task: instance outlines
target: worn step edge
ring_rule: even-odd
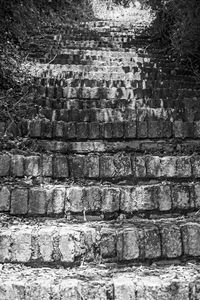
[[[41,299],[48,300],[53,299],[62,300],[66,299],[75,300],[87,299],[88,300],[136,300],[151,299],[158,300],[162,299],[181,300],[186,300],[199,299],[200,295],[199,291],[200,275],[200,270],[198,265],[192,264],[188,266],[175,266],[162,268],[148,268],[144,267],[134,268],[127,268],[120,270],[115,269],[111,271],[102,267],[93,268],[88,266],[83,266],[74,271],[66,270],[51,269],[47,268],[41,269],[19,266],[5,265],[1,266],[0,277],[0,300],[36,300]]]

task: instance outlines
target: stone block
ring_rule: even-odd
[[[172,178],[176,176],[176,168],[177,158],[174,156],[168,156],[160,158],[161,164],[161,176],[164,177],[168,177]]]
[[[46,214],[47,200],[47,195],[45,189],[41,187],[34,187],[30,189],[29,194],[29,200],[28,213],[31,215],[44,215]]]
[[[159,156],[148,156],[147,155],[146,160],[147,176],[150,177],[161,177],[161,160]]]
[[[73,178],[83,178],[84,176],[85,160],[85,156],[81,155],[74,155],[76,156],[72,156],[69,158],[69,162],[70,174]]]
[[[42,123],[40,119],[36,119],[36,120],[31,121],[29,127],[30,137],[35,138],[40,138],[41,136],[41,123]]]
[[[47,213],[50,214],[52,212],[53,214],[60,215],[64,213],[65,199],[66,195],[66,191],[65,187],[54,187],[53,192],[52,190],[51,205],[51,209],[49,204],[48,207]]]
[[[133,227],[131,228],[125,228],[117,233],[117,257],[119,261],[127,261],[134,260],[138,258],[139,258],[139,241],[138,232],[137,228]]]
[[[162,134],[161,121],[156,121],[152,120],[148,122],[148,138],[158,138],[162,137]]]
[[[181,121],[174,121],[173,126],[174,137],[177,138],[181,138],[181,139],[185,138],[184,129],[184,125],[182,124],[185,124]]]
[[[5,177],[10,175],[11,159],[11,157],[9,155],[5,154],[1,154],[0,157],[0,177]]]
[[[124,132],[125,130],[125,138],[136,138],[137,131],[136,122],[133,122],[129,123],[125,123],[124,128],[125,126]]]
[[[192,158],[191,157],[192,167],[193,176],[197,178],[199,178],[200,176],[200,156],[197,155]]]
[[[162,226],[161,230],[162,242],[162,252],[163,256],[167,258],[171,258],[180,257],[182,254],[182,243],[181,236],[180,227],[176,225],[172,225],[166,224],[168,225]]]
[[[38,156],[26,156],[28,157],[24,157],[24,172],[25,176],[32,177],[37,177],[41,175],[41,167],[40,169],[41,164],[40,157]]]
[[[11,230],[7,229],[1,228],[0,233],[0,262],[2,263],[6,263],[4,262],[10,261],[11,257],[10,247],[11,245],[12,240],[11,239]]]
[[[39,229],[37,236],[37,241],[39,250],[40,259],[41,257],[42,261],[47,262],[51,262],[53,261],[54,245],[54,236],[56,228],[51,226],[47,227],[43,227]],[[36,256],[36,259],[38,259],[39,257]]]
[[[92,122],[88,124],[89,130],[89,138],[92,139],[99,139],[101,135],[100,132],[100,127],[99,123],[93,122]]]
[[[69,211],[73,213],[82,213],[84,209],[84,190],[82,187],[76,186],[75,186],[68,188],[66,191],[66,197],[65,210],[66,212]]]
[[[121,277],[117,278],[114,278],[113,281],[113,286],[114,290],[115,300],[136,300],[136,297],[137,289],[135,284],[134,281],[127,277]],[[140,297],[139,299],[141,299]]]
[[[76,126],[77,139],[81,139],[80,140],[84,139],[88,139],[88,134],[89,136],[88,129],[88,123],[84,122],[79,122],[81,123],[77,123]]]
[[[83,202],[84,207],[86,210],[86,212],[100,212],[102,199],[102,194],[101,189],[100,187],[90,186],[92,187],[88,187],[84,188],[84,204]]]
[[[51,155],[43,155],[42,158],[42,176],[47,177],[52,177],[53,173],[53,156]]]
[[[86,156],[84,160],[84,169],[82,170],[85,177],[92,178],[97,178],[99,177],[100,169],[99,155],[97,154],[90,154]]]
[[[132,199],[133,203],[132,210],[138,211],[142,211],[151,210],[157,209],[157,204],[155,194],[155,186],[146,185],[148,186],[142,185],[144,186],[138,186],[132,189]]]
[[[134,189],[129,187],[125,187],[121,189],[121,195],[120,206],[120,210],[124,213],[131,213],[135,210],[136,210],[135,204],[132,198],[132,189]]]
[[[161,123],[162,137],[165,138],[171,138],[172,136],[172,125],[173,123],[169,121],[164,121]]]
[[[120,195],[121,197],[120,189],[118,188],[105,187],[103,190],[102,202],[102,206],[101,208],[102,212],[107,213],[109,213],[118,212],[120,208]]]
[[[172,199],[171,190],[171,186],[166,184],[163,184],[156,187],[156,194],[155,196],[157,200],[158,206],[159,211],[168,211],[172,209]]]
[[[123,122],[120,122],[116,123],[112,123],[112,130],[113,138],[123,138],[124,134],[124,124]]]
[[[177,163],[176,168],[177,166],[177,172],[176,170],[177,177],[188,178],[186,177],[191,177],[192,173],[191,161],[191,157],[189,156],[178,156],[177,159]]]
[[[43,120],[42,122],[41,129],[41,137],[47,139],[51,139],[53,134],[53,126],[52,122],[47,120]]]
[[[147,170],[146,169],[146,157],[144,156],[134,156],[136,157],[132,157],[133,173],[134,176],[138,178],[142,178],[146,177]]]
[[[32,247],[31,243],[32,239],[32,232],[31,228],[27,228],[24,226],[25,227],[21,227],[20,230],[13,231],[11,235],[12,239],[12,245],[10,249],[11,253],[11,262],[24,263],[26,263],[30,261],[32,252]]]
[[[24,187],[25,188],[14,188],[11,194],[11,209],[10,213],[14,215],[26,215],[28,211],[28,200],[29,194],[28,189]]]
[[[128,176],[132,175],[131,157],[129,154],[123,153],[118,153],[120,154],[115,154],[114,157],[115,175],[117,177],[128,177]]]
[[[140,236],[140,240],[141,248],[140,246],[141,252],[141,256],[147,259],[159,258],[161,255],[161,245],[159,229],[156,226],[152,225],[146,226],[148,225],[146,225],[143,230],[142,235],[142,239]]]
[[[190,222],[192,223],[188,223],[182,226],[183,245],[184,250],[184,254],[186,255],[195,257],[200,256],[200,224]]]
[[[188,184],[177,184],[172,186],[172,203],[173,209],[186,209],[184,210],[190,209],[190,192]]]
[[[10,190],[9,188],[5,186],[1,186],[0,189],[0,211],[2,212],[6,212],[10,210],[10,201],[11,195]]]
[[[113,137],[112,128],[112,123],[105,123],[101,124],[101,136],[106,139],[111,139]]]
[[[25,176],[24,175],[24,156],[20,155],[15,155],[12,157],[11,166],[11,170],[12,176],[21,177]]]
[[[76,130],[76,124],[72,122],[70,123],[68,123],[64,124],[63,132],[64,134],[64,138],[66,141],[72,139],[76,138],[77,135]]]
[[[101,231],[101,232],[100,251],[103,258],[115,258],[116,256],[116,234],[115,230],[111,229],[103,228]]]
[[[115,172],[114,157],[113,155],[104,154],[100,156],[100,177],[103,178],[111,178],[115,176]]]
[[[62,121],[57,121],[59,122],[54,122],[53,125],[53,137],[56,138],[63,138],[64,136],[64,122]]]
[[[200,138],[200,121],[196,121],[195,123],[194,121],[194,137],[196,138]]]
[[[147,121],[139,122],[138,120],[137,125],[137,137],[140,139],[147,138],[148,136],[148,125]]]
[[[57,155],[53,157],[53,174],[54,178],[56,178],[60,179],[69,177],[69,175],[68,160],[66,156],[58,155]]]
[[[78,253],[79,255],[81,254],[76,252],[76,247],[78,248],[77,250],[80,250],[81,243],[80,240],[80,233],[75,231],[70,230],[66,228],[61,228],[59,231],[59,238],[60,236],[59,243],[59,248],[61,255],[61,261],[64,263],[69,264],[74,263],[75,257]],[[75,246],[75,242],[76,240],[76,244]]]
[[[195,208],[200,209],[200,183],[194,183],[194,191],[193,189],[194,195],[193,193],[194,197],[194,204]]]

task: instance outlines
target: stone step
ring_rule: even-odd
[[[156,88],[175,89],[180,89],[185,91],[187,90],[191,91],[192,90],[196,90],[200,89],[200,84],[194,81],[181,80],[177,79],[178,80],[164,79],[160,80],[158,75],[155,72],[153,78],[142,79],[143,77],[141,73],[141,80],[137,80],[130,76],[130,80],[126,79],[117,80],[113,79],[107,80],[103,78],[98,80],[89,78],[68,78],[68,73],[65,79],[65,76],[49,77],[33,77],[33,84],[39,86],[50,87],[54,86],[55,87],[67,87],[65,86],[84,88],[90,87],[91,88],[95,87],[108,88],[127,88],[125,89],[132,88],[142,88],[140,89],[151,88],[153,92]]]
[[[51,141],[49,140],[32,139],[33,152],[37,149],[46,153],[52,153],[67,154],[71,153],[82,154],[87,154],[96,153],[100,155],[103,153],[109,153],[112,155],[120,151],[133,152],[137,155],[145,155],[149,154],[153,155],[157,154],[159,155],[165,153],[165,155],[189,155],[200,152],[200,143],[199,139],[196,140],[186,139],[182,136],[177,139],[167,139],[163,140],[147,139],[143,139],[139,140],[135,139],[125,140],[121,139],[105,140],[96,140],[70,141],[70,137],[68,136],[69,140],[65,142],[58,140]]]
[[[199,299],[199,265],[193,264],[187,266],[157,267],[138,267],[116,269],[110,270],[102,265],[94,267],[84,265],[75,269],[76,273],[68,269],[64,269],[44,268],[45,269],[27,267],[19,265],[12,266],[9,263],[2,266],[0,278],[0,294],[1,300],[33,300],[42,299],[46,300],[55,299],[62,299],[79,300],[83,299],[92,300],[127,300],[138,299],[136,300],[151,299],[157,300],[164,299],[171,299],[182,300]]]
[[[200,272],[199,265],[193,264],[187,266],[155,267],[135,267],[116,269],[111,270],[103,265],[95,267],[84,265],[74,270],[66,269],[42,268],[34,268],[17,265],[13,266],[5,263],[2,267],[0,277],[0,296],[1,300],[30,300],[42,299],[46,300],[55,299],[62,299],[79,300],[83,299],[92,300],[127,300],[138,299],[136,300],[151,299],[157,300],[164,299],[171,299],[182,300],[199,299],[199,274]]]
[[[59,184],[55,182],[37,184],[30,181],[18,181],[2,182],[0,186],[0,213],[5,213],[13,215],[31,217],[29,216],[67,217],[67,220],[97,220],[116,219],[123,215],[123,217],[128,218],[135,216],[146,218],[158,218],[179,216],[182,214],[190,216],[195,214],[200,208],[200,184],[199,180],[187,182],[159,181],[147,181],[143,183],[136,181],[128,185],[121,183],[118,185],[110,184],[110,185],[87,182],[80,184],[71,182]]]
[[[99,152],[105,151],[106,147],[103,145],[107,145],[106,140],[119,142],[122,141],[127,141],[126,146],[129,145],[128,141],[135,140],[141,144],[140,140],[148,139],[154,141],[163,139],[167,142],[165,139],[191,139],[199,140],[200,136],[200,121],[192,122],[172,121],[160,119],[161,120],[151,120],[137,121],[135,120],[127,122],[121,122],[117,120],[108,120],[108,122],[95,120],[96,121],[81,122],[73,120],[73,122],[66,122],[67,115],[62,115],[61,121],[51,121],[43,119],[35,119],[34,121],[30,121],[26,131],[24,131],[25,135],[29,132],[29,137],[46,140],[53,139],[52,144],[56,141],[77,141],[76,146],[80,142],[84,140],[88,142],[86,147],[82,148],[84,149],[91,145],[88,149],[95,149],[94,143],[89,141],[94,139],[100,147]],[[67,148],[69,150],[73,150],[73,144],[69,144]],[[177,140],[172,141],[175,147]],[[113,150],[118,148],[114,144]],[[20,136],[20,132],[16,135]],[[130,149],[132,144],[130,143]]]
[[[98,153],[62,155],[57,153],[53,155],[47,154],[24,155],[4,153],[0,154],[0,177],[11,177],[22,178],[27,177],[31,178],[44,177],[65,180],[68,178],[80,178],[100,180],[108,180],[110,181],[126,179],[142,179],[144,180],[156,178],[173,179],[171,178],[178,179],[187,178],[193,180],[200,177],[200,172],[199,168],[200,162],[200,155],[172,155],[168,156],[162,155],[138,155],[134,152],[121,152],[117,151],[117,153]]]
[[[54,265],[74,266],[89,261],[97,263],[101,261],[104,262],[129,263],[134,262],[141,263],[146,262],[150,263],[170,259],[179,259],[179,262],[189,260],[187,259],[199,260],[200,254],[199,240],[200,234],[200,225],[199,220],[192,218],[180,218],[153,220],[137,219],[133,221],[115,222],[97,222],[75,223],[67,223],[66,219],[49,220],[31,219],[8,218],[1,215],[0,242],[0,263],[22,263],[30,265],[33,264],[37,266]]]

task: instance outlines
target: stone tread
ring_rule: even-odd
[[[1,300],[8,300],[12,299],[19,300],[36,300],[40,299],[49,300],[53,299],[60,300],[81,300],[85,299],[90,300],[141,300],[145,299],[160,300],[185,300],[200,299],[199,287],[200,273],[199,265],[192,264],[187,266],[176,266],[160,268],[158,267],[147,268],[147,267],[116,269],[110,270],[103,265],[96,268],[84,265],[73,270],[52,269],[46,268],[42,269],[26,267],[18,265],[13,266],[8,264],[1,266],[0,279],[0,296]]]

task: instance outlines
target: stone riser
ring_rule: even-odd
[[[76,224],[69,225],[55,221],[47,221],[48,224],[40,223],[30,225],[30,221],[26,224],[11,225],[6,228],[0,228],[0,262],[5,262],[35,264],[55,264],[74,265],[79,264],[83,261],[92,261],[97,262],[102,259],[108,262],[135,262],[156,261],[177,258],[181,260],[194,259],[199,260],[200,256],[199,238],[200,236],[200,223],[181,220],[172,219],[168,221],[152,221],[138,220],[133,223],[115,224],[104,223]]]
[[[63,217],[67,215],[68,217],[72,214],[76,214],[83,217],[84,213],[102,219],[105,217],[115,218],[122,214],[128,217],[135,215],[153,215],[162,216],[162,214],[168,214],[168,217],[182,213],[190,215],[190,213],[200,210],[200,182],[190,183],[178,183],[162,182],[140,185],[134,184],[131,186],[104,186],[100,185],[86,186],[55,185],[29,186],[15,183],[13,188],[13,184],[7,185],[3,183],[0,187],[0,212],[5,212],[13,215],[36,216],[50,216],[55,217],[58,215]]]
[[[198,113],[199,109],[199,103],[198,99],[190,98],[172,99],[174,98],[164,99],[126,99],[128,100],[122,99],[107,100],[105,99],[98,100],[76,99],[66,99],[62,98],[58,99],[37,97],[34,102],[37,105],[46,110],[43,110],[42,111],[47,119],[50,109],[58,110],[64,109],[69,111],[74,111],[79,114],[79,122],[84,120],[81,115],[85,113],[89,115],[89,112],[98,112],[101,114],[108,112],[107,115],[111,116],[118,111],[121,113],[125,110],[127,111],[130,109],[137,111],[138,115],[136,118],[138,120],[141,115],[143,111],[144,114],[146,110],[146,116],[158,116],[162,115],[161,109],[163,110],[163,114],[169,112],[169,116],[176,118],[180,117],[183,121],[189,121],[189,122],[197,120]],[[45,111],[48,113],[46,115]],[[113,121],[115,119],[110,119]]]
[[[200,178],[200,156],[196,155],[189,156],[164,156],[164,157],[149,155],[138,156],[130,153],[118,152],[117,154],[109,153],[97,154],[93,153],[86,155],[33,155],[29,156],[4,154],[0,155],[0,177],[12,176],[22,178],[25,176],[34,178],[40,176],[58,179],[75,178],[107,179],[111,180],[118,179],[138,178],[146,180],[154,178],[179,179],[185,178],[192,179]]]
[[[162,139],[179,138],[184,139],[188,138],[193,139],[200,139],[200,121],[194,123],[177,121],[177,122],[162,121],[142,122],[132,122],[128,123],[122,122],[106,123],[90,122],[92,123],[82,122],[74,122],[66,123],[61,121],[59,122],[41,121],[37,120],[30,122],[29,126],[25,132],[29,132],[30,138],[51,139],[63,141],[75,140],[79,141],[84,140],[101,140],[126,141],[135,139],[136,141],[139,139]],[[70,145],[68,148],[70,151]]]

